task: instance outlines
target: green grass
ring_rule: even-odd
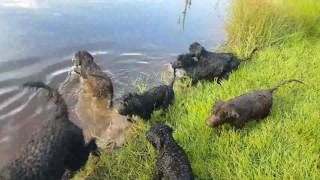
[[[261,48],[269,45],[275,42],[282,42],[289,41],[293,39],[313,37],[319,37],[320,33],[319,25],[320,21],[319,13],[320,11],[320,2],[316,0],[237,0],[233,0],[234,2],[231,7],[232,14],[230,16],[226,28],[228,36],[227,49],[232,51],[241,57],[248,56],[253,49],[257,47]]]
[[[174,136],[178,143],[185,149],[191,162],[196,179],[320,179],[320,113],[319,109],[320,95],[320,36],[319,9],[320,5],[318,0],[272,0],[235,0],[232,9],[232,13],[227,29],[229,39],[225,48],[242,57],[248,56],[249,52],[255,47],[263,47],[252,61],[241,64],[240,69],[232,74],[228,80],[223,82],[221,86],[214,83],[201,82],[195,87],[186,88],[181,84],[176,84],[176,99],[174,105],[170,107],[169,113],[164,116],[159,112],[155,112],[151,122],[165,122],[175,128]],[[145,133],[151,125],[142,121],[135,124],[131,131],[131,137],[124,147],[111,153],[104,149],[99,160],[91,157],[85,169],[81,171],[75,179],[150,179],[154,168],[156,153],[145,138]],[[274,95],[274,103],[270,116],[258,123],[254,122],[247,125],[241,131],[236,131],[227,125],[223,126],[221,136],[217,135],[213,129],[208,128],[204,123],[209,116],[214,101],[218,98],[226,100],[250,91],[258,89],[269,88],[282,81],[290,78],[302,79],[306,85],[290,84],[278,90]],[[274,46],[269,45],[274,41],[278,41]]]

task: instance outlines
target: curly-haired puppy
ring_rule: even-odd
[[[219,82],[224,79],[227,79],[229,75],[232,71],[236,70],[240,64],[240,60],[233,55],[234,54],[228,53],[216,53],[208,51],[202,46],[198,42],[191,44],[189,49],[189,53],[179,55],[176,61],[172,63],[172,68],[179,68],[183,69],[186,73],[186,75],[192,78],[192,83],[195,84],[200,80],[207,80],[212,81],[216,80]]]
[[[57,180],[61,179],[65,171],[75,172],[83,166],[86,162],[90,153],[97,149],[95,139],[91,139],[89,143],[85,145],[84,137],[81,129],[74,124],[69,120],[67,107],[63,99],[56,89],[55,90],[46,85],[41,82],[30,82],[24,84],[24,87],[39,88],[47,90],[50,99],[56,104],[57,108],[54,118],[48,121],[44,121],[41,129],[35,133],[25,146],[21,150],[15,159],[3,168],[0,172],[0,180]]]
[[[163,85],[155,87],[147,91],[142,94],[135,93],[131,93],[127,94],[122,97],[118,106],[118,112],[123,115],[130,115],[128,116],[136,115],[142,118],[147,120],[151,118],[151,114],[154,113],[152,112],[161,108],[165,111],[167,111],[168,107],[173,103],[174,97],[174,92],[173,88],[176,77],[176,73],[174,68],[174,76],[172,82],[168,85]]]
[[[157,124],[149,129],[146,135],[147,140],[149,141],[158,152],[158,155],[156,165],[156,171],[154,175],[154,179],[159,180],[163,179],[170,180],[192,180],[194,179],[190,163],[186,154],[182,148],[177,144],[172,135],[173,129],[168,126],[164,124]]]
[[[79,51],[77,52],[76,52],[72,59],[73,65],[73,70],[74,72],[79,74],[84,82],[84,84],[87,84],[92,87],[94,97],[96,97],[100,99],[104,99],[109,102],[108,103],[108,107],[112,107],[113,94],[114,93],[113,89],[113,85],[111,79],[107,74],[103,72],[99,66],[94,62],[94,58],[93,57],[89,52],[85,51]]]
[[[112,105],[113,91],[111,79],[102,71],[98,64],[96,64],[91,54],[86,51],[77,51],[72,59],[73,66],[68,75],[60,90],[66,99],[71,111],[70,115],[70,119],[79,125],[84,131],[86,141],[93,137],[99,137],[97,142],[99,146],[111,145],[120,146],[125,142],[127,135],[127,130],[131,127],[132,123],[128,121],[126,116],[122,116],[113,109]]]
[[[275,90],[284,85],[288,83],[295,82],[304,83],[298,80],[288,80],[279,84],[273,88],[265,90],[260,90],[256,91],[237,97],[226,102],[224,102],[221,100],[217,100],[213,109],[213,114],[207,121],[207,125],[211,127],[217,127],[225,123],[227,123],[233,126],[238,129],[242,128],[247,122],[254,120],[259,120],[265,118],[270,112],[272,106],[273,100],[272,95]]]

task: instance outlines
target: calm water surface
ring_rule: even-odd
[[[216,47],[225,40],[224,25],[229,0],[209,0],[193,1],[184,18],[183,13],[186,7],[185,0],[119,0],[115,1],[107,0],[54,0],[0,0],[0,111],[0,167],[8,161],[36,128],[40,120],[48,117],[49,108],[43,105],[46,101],[36,96],[34,92],[19,88],[22,83],[31,80],[41,80],[56,88],[65,79],[71,63],[72,54],[76,51],[82,49],[89,50],[95,57],[97,62],[105,71],[111,75],[115,86],[115,91],[117,95],[126,90],[132,88],[132,82],[140,76],[155,77],[155,80],[159,80],[159,74],[169,62],[174,60],[179,53],[186,52],[188,47],[192,42],[197,41],[209,48]]]

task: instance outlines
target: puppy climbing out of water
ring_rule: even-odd
[[[108,103],[108,107],[112,107],[113,91],[113,85],[111,80],[109,76],[101,70],[101,68],[94,62],[94,58],[93,57],[89,52],[85,51],[77,51],[72,59],[73,65],[73,71],[79,74],[82,78],[84,82],[82,83],[86,85],[86,86],[90,86],[90,87],[93,92],[94,97],[96,97],[100,99],[104,99],[109,102]]]
[[[217,100],[213,109],[213,114],[207,121],[207,125],[211,127],[217,127],[225,123],[227,123],[233,126],[238,129],[242,128],[247,122],[254,120],[259,120],[265,118],[270,112],[272,106],[273,100],[272,95],[275,90],[284,85],[293,82],[304,83],[298,80],[288,80],[279,84],[273,88],[265,90],[260,90],[245,94],[230,100],[226,102],[220,101],[222,100]]]
[[[184,150],[177,144],[172,135],[173,129],[168,126],[164,124],[158,124],[150,128],[146,135],[147,139],[158,152],[158,155],[156,163],[156,171],[154,175],[153,179],[158,180],[164,179],[177,180],[192,180],[194,179],[190,163],[186,154]]]
[[[81,126],[84,132],[86,142],[93,137],[97,137],[97,143],[102,146],[109,145],[121,146],[125,142],[127,135],[127,130],[131,127],[132,123],[128,121],[126,116],[119,115],[112,107],[113,91],[113,86],[110,78],[103,72],[90,53],[86,51],[77,51],[72,59],[73,66],[69,73],[67,78],[61,89],[61,91],[71,107],[71,113],[70,113],[72,120]]]
[[[151,118],[151,113],[152,115],[153,111],[161,108],[165,111],[167,111],[168,107],[173,103],[174,97],[174,91],[173,89],[174,83],[176,79],[176,70],[174,67],[174,76],[172,82],[168,85],[163,85],[155,87],[147,91],[142,94],[132,93],[127,94],[122,97],[118,108],[118,112],[123,115],[130,115],[128,116],[136,115],[142,118],[147,120]]]
[[[95,139],[91,139],[89,143],[85,144],[84,137],[81,129],[69,120],[67,107],[63,99],[57,90],[51,88],[41,82],[29,82],[24,84],[24,87],[47,89],[48,93],[49,99],[53,101],[57,107],[54,118],[43,122],[42,127],[39,131],[37,131],[21,150],[16,158],[0,171],[0,180],[31,180],[35,179],[44,180],[56,180],[61,179],[66,170],[73,173],[82,167],[86,162],[90,152],[96,151],[97,147]]]

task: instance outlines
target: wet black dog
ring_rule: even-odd
[[[240,64],[240,60],[237,57],[230,53],[216,53],[208,51],[202,46],[198,42],[191,44],[189,49],[189,53],[180,55],[178,56],[177,61],[173,62],[172,65],[173,68],[181,68],[186,71],[186,75],[192,78],[192,83],[195,84],[200,80],[204,80],[215,81],[219,82],[224,79],[227,79],[229,75],[232,71],[236,70]]]
[[[118,112],[122,115],[130,115],[128,116],[136,115],[142,118],[147,120],[151,118],[151,113],[152,115],[153,111],[161,108],[165,111],[167,111],[168,107],[173,103],[174,97],[174,92],[173,87],[176,77],[176,73],[174,68],[174,76],[172,82],[168,85],[163,85],[155,87],[147,91],[142,94],[132,93],[127,94],[122,97],[118,106]]]
[[[57,180],[61,179],[66,170],[70,172],[74,172],[81,168],[86,162],[90,152],[94,152],[97,148],[94,138],[89,143],[85,145],[84,137],[81,129],[69,120],[67,107],[63,99],[57,90],[51,88],[41,82],[30,82],[24,84],[24,87],[39,88],[46,89],[49,93],[49,98],[56,104],[57,108],[54,119],[43,122],[42,128],[34,134],[28,143],[22,148],[17,157],[0,171],[0,180]]]
[[[265,90],[260,90],[249,93],[232,99],[226,102],[220,101],[222,100],[217,100],[211,116],[207,121],[207,125],[211,127],[217,127],[225,123],[231,124],[233,126],[238,129],[243,127],[247,122],[254,120],[259,120],[265,118],[270,112],[272,106],[273,100],[272,95],[275,90],[284,85],[293,82],[304,83],[298,80],[288,80],[279,84],[273,88]]]
[[[176,142],[172,136],[173,129],[166,125],[162,124],[158,124],[150,128],[146,135],[147,140],[149,141],[158,152],[158,155],[156,165],[156,171],[153,179],[159,180],[163,179],[174,180],[192,180],[194,179],[190,163],[186,154],[182,148]]]

